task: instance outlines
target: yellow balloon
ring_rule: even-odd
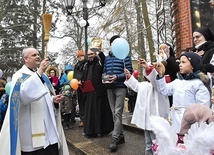
[[[78,84],[78,80],[76,79],[72,79],[70,82],[70,86],[75,90],[77,90],[79,86]]]
[[[69,81],[73,79],[73,77],[74,71],[69,71],[67,77]]]

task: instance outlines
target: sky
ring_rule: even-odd
[[[59,39],[55,38],[50,38],[48,45],[48,51],[51,52],[57,52],[61,51],[62,48],[68,44],[70,39],[68,38]]]
[[[57,52],[61,50],[65,45],[69,43],[70,39],[70,38],[57,39],[57,38],[50,37],[48,48],[48,51],[53,52]],[[60,36],[60,32],[63,28],[64,24],[62,23],[65,23],[68,17],[68,16],[62,13],[61,12],[60,21],[56,26],[59,31],[56,31],[54,35],[59,36]],[[94,17],[89,19],[88,21],[91,27],[95,28],[97,26],[95,26],[99,21],[99,19],[94,16]],[[87,1],[87,7],[90,8],[92,7],[92,4],[97,5],[99,1],[97,0]],[[83,2],[81,1],[77,1],[76,0],[74,9],[77,8],[82,8],[83,6],[82,7]],[[63,3],[63,0],[55,0],[62,3]],[[106,9],[107,5],[105,7],[106,10],[111,10],[108,5],[108,9]],[[54,16],[53,17],[52,21],[56,20]],[[102,36],[102,34],[98,34],[101,36]],[[103,40],[103,45],[105,44]],[[88,38],[90,37],[89,35]]]

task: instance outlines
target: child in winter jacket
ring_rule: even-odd
[[[204,73],[200,72],[201,62],[201,58],[196,53],[190,52],[186,52],[180,56],[180,62],[179,67],[180,71],[178,74],[178,79],[176,79],[170,83],[166,83],[165,79],[163,77],[163,69],[160,64],[161,63],[156,63],[153,70],[152,71],[149,75],[154,77],[150,79],[150,82],[157,86],[157,91],[163,95],[167,95],[168,96],[173,95],[173,104],[171,108],[171,112],[170,120],[171,118],[172,129],[177,133],[179,133],[181,125],[181,121],[185,110],[187,106],[191,105],[196,103],[205,105],[209,107],[210,107],[210,94],[206,86],[204,85],[209,81],[208,77]],[[146,61],[144,59],[140,59],[140,64],[146,69],[144,70],[149,70],[150,68]],[[158,72],[158,75],[153,72]]]
[[[75,91],[68,85],[66,85],[62,87],[62,93],[64,96],[63,101],[61,103],[61,107],[62,123],[63,127],[65,130],[73,128],[74,122],[75,124],[76,108],[77,100],[76,91]]]
[[[145,154],[152,154],[152,142],[155,138],[155,134],[151,130],[150,120],[149,119],[151,115],[159,116],[163,117],[167,119],[168,118],[169,108],[169,101],[168,96],[165,96],[159,93],[153,85],[148,81],[138,82],[138,80],[132,75],[130,73],[126,68],[124,72],[126,76],[126,81],[124,82],[127,87],[130,88],[136,92],[137,92],[137,97],[131,123],[144,130],[145,140],[146,145]]]

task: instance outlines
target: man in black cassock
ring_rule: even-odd
[[[88,59],[87,64],[84,71],[84,77],[85,81],[90,80],[94,88],[94,90],[87,90],[90,91],[86,93],[85,108],[85,115],[84,130],[84,134],[88,137],[93,137],[105,135],[110,133],[113,129],[113,122],[112,115],[108,101],[107,94],[107,92],[105,86],[102,82],[103,64],[105,59],[105,55],[98,48],[97,51],[91,51],[95,49],[89,49],[88,52]],[[83,87],[87,87],[83,81],[82,85]]]

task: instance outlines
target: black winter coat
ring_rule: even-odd
[[[78,62],[77,63],[74,68],[74,78],[75,78],[80,81],[84,80],[83,79],[83,71],[86,64],[86,62],[87,61],[83,60]]]
[[[97,97],[98,96],[105,96],[106,94],[106,90],[105,86],[102,82],[103,65],[105,58],[105,54],[104,56],[103,52],[100,52],[98,56],[99,57],[95,57],[94,61],[90,62],[91,61],[88,61],[85,68],[84,69],[84,81],[88,80],[92,80],[91,81],[95,89]],[[84,85],[84,82],[83,83]]]
[[[202,64],[201,71],[205,73],[206,74],[208,72],[213,73],[214,71],[214,67],[210,62],[214,54],[214,42],[209,41],[205,43],[200,46],[197,50],[199,51],[203,50],[204,52],[204,54],[202,56]]]

